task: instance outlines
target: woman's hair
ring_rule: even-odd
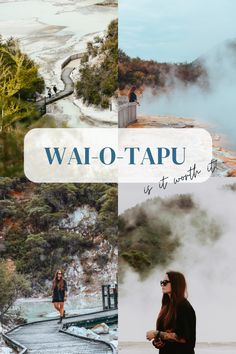
[[[166,330],[171,329],[175,326],[176,317],[176,313],[178,305],[187,297],[186,288],[187,288],[186,283],[185,277],[181,272],[170,271],[165,274],[167,274],[171,284],[171,292],[170,296],[167,294],[163,294],[162,301],[162,305],[157,321],[157,328],[162,328]]]
[[[57,287],[61,289],[64,289],[64,279],[62,274],[60,281],[59,279],[58,281],[58,274],[59,272],[63,273],[59,270],[57,270],[54,276],[53,283],[53,289],[55,289]]]
[[[130,100],[131,93],[135,92],[136,90],[136,86],[132,86],[129,91],[128,96]]]

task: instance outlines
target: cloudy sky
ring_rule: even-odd
[[[216,45],[228,39],[236,38],[236,0],[119,0],[119,47],[132,57],[138,56],[144,59],[152,59],[164,62],[182,62],[195,60],[199,56],[207,52]]]

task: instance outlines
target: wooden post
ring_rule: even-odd
[[[114,288],[111,288],[111,285],[102,285],[102,294],[103,310],[112,309],[117,309],[118,305],[118,294],[117,283]]]
[[[110,285],[107,285],[107,291],[108,305],[108,309],[111,309],[111,296],[110,289]]]
[[[114,299],[114,308],[117,309],[118,307],[118,286],[119,285],[115,284],[115,288],[113,289]]]
[[[107,309],[106,304],[106,293],[105,289],[106,291],[106,286],[104,285],[102,285],[102,298],[103,306],[103,310]]]

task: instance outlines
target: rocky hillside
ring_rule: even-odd
[[[32,295],[45,294],[51,294],[51,282],[55,271],[59,268],[64,270],[69,283],[71,294],[77,294],[78,289],[91,293],[100,290],[102,284],[116,282],[117,242],[117,185],[108,184],[34,184],[23,178],[19,179],[9,179],[5,178],[0,181],[0,250],[2,259],[11,259],[14,263],[17,272],[29,277],[32,289]]]

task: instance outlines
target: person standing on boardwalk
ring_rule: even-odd
[[[48,88],[48,95],[49,99],[50,99],[52,95],[51,88]]]
[[[52,303],[54,304],[54,308],[60,313],[60,319],[58,323],[62,323],[62,320],[65,316],[64,303],[67,299],[67,283],[63,277],[62,273],[59,269],[55,274],[53,281],[53,285],[52,289],[53,289]]]
[[[135,92],[136,90],[136,86],[132,86],[130,90],[129,91],[128,95],[129,103],[133,103],[134,102],[138,104],[139,105],[140,105],[137,99],[137,96]]]
[[[57,94],[57,90],[58,92],[56,85],[53,86],[53,90],[55,94],[56,96]]]
[[[163,296],[161,309],[157,319],[156,330],[151,330],[146,333],[146,338],[151,341],[155,348],[159,349],[159,354],[195,354],[194,350],[196,338],[196,318],[194,309],[188,301],[186,297],[186,283],[184,275],[178,272],[171,271],[166,273],[164,279],[160,282],[162,289]]]

